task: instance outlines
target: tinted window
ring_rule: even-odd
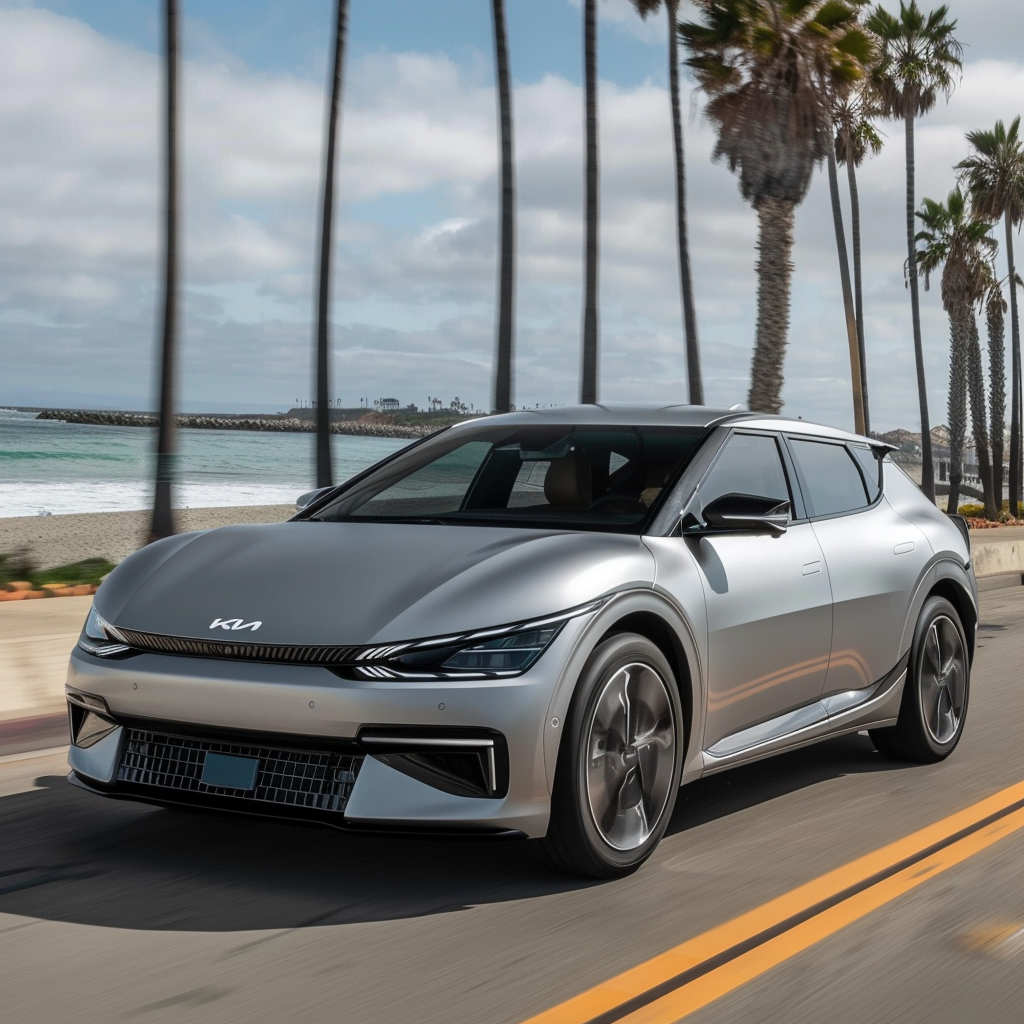
[[[776,440],[769,436],[737,434],[730,438],[699,490],[701,504],[705,507],[717,498],[730,493],[746,494],[775,499],[780,503],[791,500],[786,478]]]
[[[494,424],[485,419],[473,424],[460,425],[391,458],[352,483],[310,518],[314,520],[421,520],[431,524],[454,522],[478,525],[605,530],[640,533],[664,490],[676,479],[707,431],[699,428],[557,424],[525,425]]]
[[[490,450],[490,445],[481,441],[472,441],[413,472],[378,493],[352,513],[357,516],[404,515],[429,515],[459,510],[466,492]]]
[[[875,453],[868,446],[851,445],[850,450],[860,467],[864,477],[868,493],[868,500],[873,503],[878,497],[881,491],[881,464]]]
[[[802,475],[805,497],[809,500],[812,515],[821,516],[837,514],[865,507],[868,501],[863,478],[849,451],[844,445],[790,438],[791,448]]]

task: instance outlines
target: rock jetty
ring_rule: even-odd
[[[294,417],[270,415],[236,416],[201,414],[179,414],[176,418],[177,425],[182,428],[221,430],[239,430],[273,432],[313,432],[315,428],[314,420]],[[158,425],[158,417],[150,413],[85,410],[47,409],[39,412],[36,418],[77,424],[143,427],[154,427]],[[403,425],[369,422],[344,421],[331,424],[331,432],[335,434],[410,439],[417,439],[433,432],[437,427],[430,425]]]

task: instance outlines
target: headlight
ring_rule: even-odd
[[[601,599],[556,615],[517,624],[453,636],[427,639],[404,644],[368,649],[366,655],[374,663],[356,666],[356,674],[364,678],[417,680],[502,678],[520,675],[536,662],[570,619],[595,610],[605,602]]]
[[[77,645],[86,652],[99,657],[109,657],[129,651],[129,647],[113,638],[109,625],[99,614],[93,606],[89,613]]]

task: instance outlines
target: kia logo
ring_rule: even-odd
[[[220,629],[235,631],[249,629],[254,631],[260,628],[262,622],[258,620],[246,623],[240,618],[233,618],[227,619],[215,618],[208,629],[222,628]]]

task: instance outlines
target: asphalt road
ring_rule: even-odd
[[[626,880],[593,885],[549,874],[525,843],[461,843],[369,838],[243,819],[224,819],[104,801],[66,786],[61,755],[0,762],[0,1019],[6,1023],[75,1021],[208,1022],[486,1022],[513,1024],[820,875],[1024,779],[1024,588],[986,592],[967,728],[961,746],[944,765],[906,767],[881,759],[865,736],[846,737],[707,780],[685,788],[670,832],[646,868]],[[795,956],[688,1018],[704,1022],[999,1022],[1024,1020],[1024,931],[1024,831],[1020,831]]]

